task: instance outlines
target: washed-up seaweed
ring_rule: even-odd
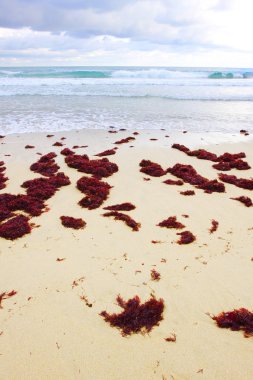
[[[251,207],[253,203],[252,202],[251,198],[250,198],[246,196],[241,196],[233,198],[230,199],[236,200],[242,203],[247,207]]]
[[[78,204],[82,207],[90,209],[88,210],[95,209],[101,206],[102,204],[108,197],[111,186],[106,182],[104,182],[95,178],[81,177],[77,182],[77,187],[80,191],[86,195]]]
[[[117,211],[112,211],[103,214],[104,217],[114,217],[115,220],[120,220],[122,221],[134,231],[138,231],[141,225],[141,224],[137,222],[129,216],[125,214],[121,213]]]
[[[125,302],[119,295],[116,300],[117,300],[118,305],[124,310],[120,313],[116,313],[110,314],[106,311],[102,311],[100,314],[104,319],[107,322],[113,327],[120,329],[123,336],[130,335],[134,333],[141,333],[143,334],[148,333],[154,328],[152,327],[158,326],[160,321],[163,320],[164,303],[163,299],[156,300],[155,298],[151,298],[151,299],[142,304],[140,298],[137,296]]]
[[[17,291],[13,290],[9,292],[4,292],[0,294],[0,308],[2,308],[2,301],[11,297],[17,294]]]
[[[235,309],[232,311],[227,312],[223,312],[216,316],[213,316],[212,319],[216,321],[218,327],[231,329],[233,331],[238,331],[240,330],[244,332],[244,337],[248,338],[249,337],[253,336],[253,313],[245,308],[241,308],[239,309]]]
[[[0,161],[0,190],[4,189],[6,187],[6,183],[8,179],[9,178],[5,176],[6,167],[3,165],[5,165],[3,161]]]
[[[87,173],[85,174],[90,174],[94,177],[99,179],[104,177],[108,177],[118,171],[118,166],[114,163],[110,162],[107,158],[98,159],[94,160],[89,160],[88,156],[86,154],[82,155],[78,155],[72,154],[74,155],[68,155],[65,159],[66,164],[70,167],[76,169],[80,172]]]
[[[65,156],[73,155],[75,153],[73,151],[68,148],[64,148],[60,153]]]
[[[41,156],[39,160],[30,166],[30,170],[34,172],[38,173],[44,176],[49,177],[53,175],[59,170],[59,166],[56,164],[54,159],[56,156],[56,154],[52,152],[45,155]]]
[[[172,216],[164,220],[158,224],[158,226],[168,228],[178,229],[182,229],[186,227],[181,223],[177,221],[177,217],[176,216]]]
[[[219,179],[224,182],[227,183],[235,185],[237,187],[249,190],[253,190],[253,179],[239,178],[234,175],[228,175],[223,173],[219,173]]]
[[[21,237],[31,232],[31,227],[29,223],[29,218],[23,215],[18,215],[8,220],[0,225],[0,237],[10,240],[13,240]]]
[[[62,147],[64,144],[60,142],[56,142],[52,145],[58,147]]]
[[[86,223],[83,219],[79,218],[75,218],[67,216],[60,216],[61,222],[64,227],[76,229],[83,229],[85,227]]]
[[[195,195],[195,191],[191,190],[187,190],[185,191],[181,191],[180,194],[186,196],[190,196]]]
[[[154,269],[152,269],[151,272],[151,280],[154,281],[159,281],[161,278],[161,276],[159,272],[158,272]]]
[[[95,155],[96,156],[101,157],[105,156],[114,155],[116,153],[115,149],[109,149],[111,150],[106,150],[102,152]]]
[[[198,174],[196,170],[190,165],[186,165],[178,163],[173,166],[173,167],[168,169],[168,172],[177,177],[183,180],[184,182],[189,183],[194,186],[198,188],[203,189],[206,193],[219,192],[225,192],[225,187],[223,183],[219,182],[216,180],[210,180]]]
[[[184,231],[176,234],[181,236],[180,237],[180,239],[176,242],[180,245],[189,244],[195,241],[196,239],[196,237],[189,231]]]
[[[105,210],[122,211],[130,211],[136,208],[137,207],[132,204],[133,203],[126,202],[125,203],[113,205],[111,206],[104,207]]]
[[[167,172],[167,170],[163,170],[161,166],[160,165],[149,160],[142,160],[139,165],[141,166],[140,172],[142,172],[150,176],[156,177],[160,177],[166,174]]]
[[[191,150],[183,145],[177,144],[173,144],[171,148],[177,149],[183,152],[189,156],[194,156],[200,159],[212,161],[217,163],[213,165],[213,169],[214,168],[221,171],[228,171],[232,169],[243,170],[247,170],[251,168],[247,162],[241,159],[246,157],[245,153],[243,152],[233,154],[226,152],[219,156],[211,152],[209,152],[204,149]]]
[[[162,182],[168,185],[174,185],[181,186],[185,183],[181,180],[176,180],[168,179]]]
[[[127,143],[131,141],[135,140],[135,138],[131,136],[126,138],[125,138],[115,142],[114,144],[118,144],[116,145]]]
[[[209,231],[211,234],[217,231],[219,224],[219,222],[213,219],[211,222],[211,229],[210,227]]]

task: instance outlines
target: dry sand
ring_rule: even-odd
[[[207,194],[186,184],[182,186],[167,186],[161,182],[172,175],[144,181],[145,175],[139,172],[139,162],[143,159],[151,159],[166,168],[178,162],[191,164],[203,175],[211,179],[216,178],[218,172],[212,168],[212,162],[200,160],[170,148],[172,142],[183,143],[191,147],[203,147],[217,153],[246,151],[248,163],[253,166],[252,138],[239,135],[229,137],[225,143],[222,135],[198,135],[177,133],[169,138],[167,131],[141,131],[134,141],[120,146],[116,154],[107,158],[119,165],[119,172],[105,180],[113,186],[109,198],[101,208],[90,211],[82,208],[76,203],[83,197],[74,184],[83,175],[65,165],[63,156],[59,154],[56,160],[71,180],[71,185],[60,189],[47,203],[51,210],[32,220],[41,227],[33,229],[32,233],[14,241],[0,239],[0,293],[14,289],[18,293],[13,297],[3,301],[0,311],[0,380],[57,379],[121,380],[186,379],[253,379],[253,338],[245,339],[243,333],[218,328],[208,313],[214,314],[242,307],[252,310],[253,268],[252,256],[253,230],[252,208],[247,208],[229,197],[243,195],[251,196],[251,192],[226,184],[226,194]],[[60,152],[60,148],[51,145],[65,136],[64,145],[70,148],[75,144],[89,146],[75,151],[91,156],[114,146],[112,142],[131,135],[128,130],[113,134],[103,131],[60,132],[50,139],[44,134],[10,135],[0,141],[0,160],[6,161],[8,181],[7,188],[0,192],[19,193],[25,191],[20,186],[24,180],[40,177],[29,170],[29,165],[39,159],[37,153]],[[164,320],[147,335],[137,334],[123,338],[118,329],[110,327],[99,314],[103,309],[111,312],[120,310],[115,301],[118,294],[127,299],[137,295],[145,302],[152,294],[165,300]],[[131,201],[137,209],[126,213],[142,224],[139,232],[133,232],[123,222],[101,217],[104,206]],[[157,223],[175,214],[198,239],[190,245],[178,245],[176,231],[157,227]],[[82,218],[88,223],[85,229],[77,231],[62,227],[59,218],[62,214]],[[229,174],[250,178],[253,174],[252,169],[247,171],[232,170]],[[155,268],[161,275],[161,280],[157,282],[151,280],[149,272]],[[209,234],[212,218],[220,222],[217,232]],[[197,195],[190,197],[182,196],[179,191],[193,189]],[[164,341],[171,333],[176,333],[176,342]],[[87,306],[80,296],[85,296],[92,307]],[[26,144],[35,145],[35,149],[23,149]],[[152,244],[151,240],[159,240],[160,244]],[[181,214],[188,214],[190,218],[184,218]]]

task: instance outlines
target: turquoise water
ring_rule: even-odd
[[[223,68],[219,69],[215,68],[201,68],[151,67],[26,67],[12,68],[2,67],[0,70],[0,77],[31,78],[162,78],[198,78],[220,79],[243,78],[253,78],[253,69],[227,69]]]
[[[12,67],[0,67],[0,134],[7,133],[35,131],[54,131],[87,128],[107,128],[112,125],[123,128],[136,129],[149,128],[175,130],[186,129],[196,131],[207,130],[225,132],[237,131],[241,129],[253,130],[253,68],[236,69],[220,68],[131,67]]]

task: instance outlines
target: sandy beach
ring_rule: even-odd
[[[226,183],[224,193],[214,192],[210,194],[186,182],[181,186],[163,184],[166,179],[179,180],[169,172],[158,178],[140,172],[140,163],[143,159],[158,163],[164,170],[178,163],[193,166],[199,174],[211,180],[218,179],[219,170],[215,170],[211,161],[198,159],[171,147],[173,143],[183,144],[191,149],[205,149],[216,154],[245,152],[248,164],[253,166],[253,142],[251,137],[239,133],[228,136],[220,134],[169,133],[164,130],[139,130],[135,136],[132,131],[112,129],[113,133],[103,130],[84,130],[55,133],[49,138],[46,133],[12,134],[0,139],[0,161],[4,161],[8,180],[0,193],[25,194],[22,182],[42,176],[30,170],[30,166],[44,154],[56,152],[55,160],[72,184],[60,188],[46,203],[49,209],[29,222],[36,224],[30,233],[15,240],[0,238],[0,294],[15,291],[15,295],[2,300],[0,312],[0,380],[54,380],[59,379],[120,380],[253,379],[253,337],[245,338],[243,332],[219,328],[212,317],[222,312],[242,308],[253,310],[251,290],[253,286],[253,264],[252,257],[253,229],[252,208],[232,199],[241,196],[252,197],[252,192]],[[90,159],[98,159],[95,154],[117,147],[116,154],[106,157],[118,166],[118,171],[103,180],[111,186],[108,199],[99,207],[91,211],[77,204],[84,195],[76,187],[77,180],[88,175],[66,165],[62,149],[69,148],[79,155],[87,154]],[[119,294],[125,301],[138,295],[143,303],[153,297],[164,301],[162,320],[148,334],[140,333],[123,336],[120,330],[106,322],[100,313],[105,310],[110,314],[122,312],[116,301]],[[103,217],[104,207],[129,202],[137,207],[131,211],[122,211],[141,224],[139,231],[134,231],[121,221]],[[189,244],[177,244],[181,230],[158,227],[159,223],[174,215],[197,239]],[[63,227],[60,216],[82,218],[86,223],[85,228],[78,230]],[[248,170],[233,169],[224,173],[242,178],[253,178],[253,168]],[[115,142],[130,136],[136,139],[116,146]],[[218,222],[217,231],[210,233],[212,219]],[[152,269],[161,275],[158,282],[151,278]],[[186,196],[179,193],[192,189],[196,195]],[[165,341],[171,337],[176,337],[176,341]],[[61,142],[62,146],[52,146],[56,142]],[[24,149],[29,144],[35,148]],[[85,147],[72,149],[76,145]],[[18,210],[17,214],[26,214]]]

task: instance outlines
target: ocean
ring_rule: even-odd
[[[144,129],[159,129],[164,128],[169,131],[178,131],[185,130],[197,132],[210,131],[227,133],[238,132],[241,128],[253,133],[253,69],[195,68],[144,67],[5,67],[0,67],[0,134],[22,133],[27,132],[58,131],[78,129],[106,129],[111,126],[133,130]]]

